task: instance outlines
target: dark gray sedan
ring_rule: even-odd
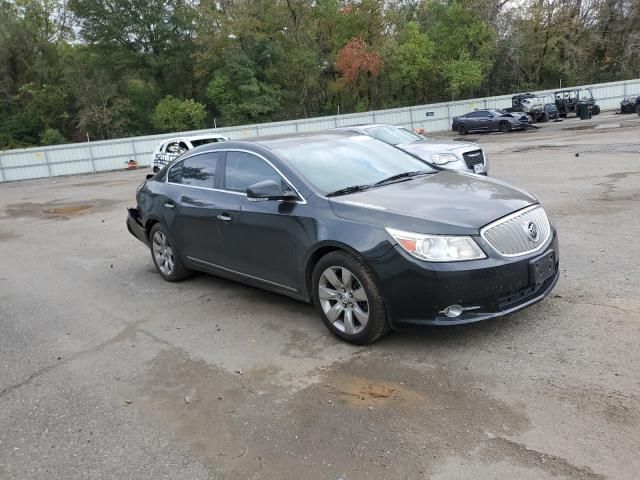
[[[462,135],[472,132],[492,132],[497,131],[505,133],[514,130],[522,130],[532,127],[526,116],[515,113],[510,113],[499,110],[477,110],[458,117],[454,117],[452,124],[452,129]]]
[[[210,273],[313,303],[329,330],[345,341],[360,344],[373,342],[391,329],[424,325],[452,325],[490,319],[524,308],[548,296],[558,278],[558,246],[556,233],[542,206],[528,193],[495,179],[431,167],[408,153],[367,136],[333,132],[322,132],[210,144],[190,150],[139,187],[136,208],[129,209],[128,230],[149,248],[158,273],[167,281],[183,280],[194,270]]]

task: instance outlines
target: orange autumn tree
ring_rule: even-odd
[[[372,79],[379,76],[384,65],[383,61],[379,53],[370,48],[362,38],[354,37],[338,52],[336,59],[336,69],[340,74],[337,84],[337,89],[343,101],[354,104],[356,110],[366,110],[369,106]]]

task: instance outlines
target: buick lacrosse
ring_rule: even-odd
[[[156,269],[166,281],[179,281],[198,270],[312,302],[329,330],[345,341],[358,344],[372,343],[391,329],[428,325],[452,325],[490,319],[522,309],[546,297],[558,281],[558,237],[543,208],[533,195],[498,180],[434,168],[410,154],[370,137],[338,131],[265,137],[205,145],[185,153],[138,187],[136,208],[129,209],[127,225],[130,232],[149,247]]]

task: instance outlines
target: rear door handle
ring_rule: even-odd
[[[217,218],[219,220],[226,223],[231,221],[232,219],[233,218],[229,215],[225,213],[218,215]]]
[[[173,209],[174,207],[175,209],[175,204],[169,202],[165,202],[167,203],[164,203],[164,207]]]

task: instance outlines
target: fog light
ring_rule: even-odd
[[[443,312],[447,317],[451,317],[451,318],[460,316],[463,312],[463,307],[460,305],[450,305],[443,310]]]

